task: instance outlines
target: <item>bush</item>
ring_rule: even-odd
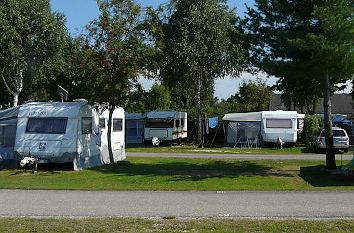
[[[306,146],[311,148],[315,147],[316,143],[316,137],[320,132],[320,121],[316,116],[312,115],[310,115],[305,119],[304,124],[303,134],[304,142]]]

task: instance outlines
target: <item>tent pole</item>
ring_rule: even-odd
[[[214,135],[212,142],[210,144],[210,148],[214,142],[214,141],[219,130],[221,124],[219,124],[216,132]]]

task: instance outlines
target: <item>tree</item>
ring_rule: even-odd
[[[147,96],[148,94],[144,89],[141,84],[137,83],[134,87],[134,89],[132,90],[130,90],[129,98],[128,99],[128,103],[126,107],[126,111],[131,112],[137,112],[142,113],[146,112],[146,108]]]
[[[89,32],[84,46],[86,62],[85,67],[87,70],[85,82],[87,91],[86,96],[92,103],[99,104],[105,109],[109,109],[108,132],[108,146],[111,166],[115,166],[114,165],[111,141],[112,119],[113,112],[117,106],[125,106],[127,102],[130,89],[137,80],[139,76],[151,68],[151,62],[158,53],[155,48],[153,32],[151,34],[151,29],[149,22],[154,17],[154,12],[149,8],[144,15],[140,6],[132,0],[98,0],[98,4],[100,12],[99,18],[91,22],[87,27]]]
[[[62,58],[61,50],[67,36],[64,24],[64,16],[51,12],[48,0],[24,0],[20,1],[14,0],[2,0],[0,7],[0,74],[3,82],[7,90],[13,97],[13,106],[18,106],[19,95],[23,90],[26,85],[30,85],[44,79],[50,79],[46,74],[48,70],[52,69],[55,63],[59,62]]]
[[[176,0],[171,2],[171,10],[172,14],[168,16],[167,22],[164,26],[165,38],[165,54],[166,58],[165,65],[162,69],[162,83],[168,87],[172,92],[173,102],[182,102],[181,108],[194,107],[197,111],[197,118],[198,132],[197,141],[203,147],[201,118],[202,108],[206,106],[203,102],[204,99],[213,99],[214,85],[214,80],[228,75],[237,76],[243,67],[242,45],[236,39],[240,33],[238,30],[238,19],[235,12],[229,9],[225,1],[221,0]]]
[[[322,94],[324,98],[326,141],[326,167],[331,170],[336,168],[333,144],[333,136],[331,120],[331,110],[330,95],[334,92],[336,84],[344,82],[353,77],[354,61],[353,36],[354,28],[352,0],[315,0],[295,1],[287,0],[283,1],[273,0],[269,1],[261,0],[256,0],[255,9],[248,9],[246,24],[247,31],[251,39],[251,45],[250,53],[253,64],[269,74],[285,80],[289,84],[289,80],[300,79],[295,83],[300,83],[305,91],[300,94],[308,95],[314,92],[313,86],[322,85]]]
[[[148,94],[147,103],[146,101],[147,108],[148,110],[153,111],[157,110],[162,111],[166,111],[170,108],[171,100],[170,92],[169,91],[165,86],[157,84],[154,84],[151,88]]]
[[[240,108],[241,112],[260,111],[268,110],[269,108],[270,101],[272,96],[272,92],[271,87],[267,86],[266,82],[258,78],[255,82],[251,81],[246,82],[244,81],[241,85],[239,89],[239,93],[235,96],[240,106]]]

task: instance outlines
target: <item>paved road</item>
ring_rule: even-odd
[[[208,158],[231,159],[236,159],[259,160],[263,160],[267,159],[272,160],[321,160],[325,161],[326,157],[325,154],[228,154],[206,153],[208,154],[200,153],[157,153],[135,152],[127,152],[127,157],[158,157],[189,158]],[[349,160],[353,159],[353,155],[347,154],[343,155],[337,154],[336,159],[337,161],[344,160]]]
[[[0,216],[97,216],[101,217],[110,216],[155,217],[171,216],[182,217],[233,217],[240,218],[244,217],[303,218],[354,218],[354,191],[294,192],[256,192],[252,191],[220,192],[178,192],[126,191],[100,191],[96,192],[82,191],[52,191],[0,190]]]

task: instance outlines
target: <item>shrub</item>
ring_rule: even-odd
[[[305,119],[304,124],[303,134],[304,142],[307,147],[314,147],[316,142],[315,139],[318,135],[320,131],[319,120],[316,116],[312,115],[310,115]]]

